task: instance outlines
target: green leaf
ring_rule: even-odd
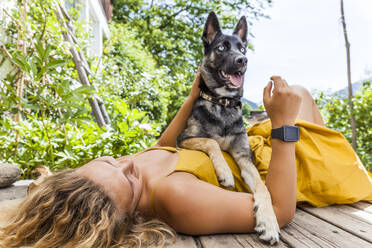
[[[39,58],[42,58],[44,53],[44,50],[42,44],[40,40],[39,40],[35,43],[35,47]]]
[[[34,57],[30,60],[30,64],[31,72],[32,73],[31,76],[34,80],[37,79],[39,79],[35,81],[37,81],[41,80],[37,77],[38,74],[37,67],[35,63],[36,57]]]
[[[86,85],[82,85],[84,86],[81,86],[73,90],[73,93],[77,95],[92,95],[96,92],[95,91],[94,87]]]
[[[42,61],[45,62],[47,60],[52,48],[49,44],[48,44],[44,52],[42,57]]]
[[[29,71],[30,68],[25,58],[25,57],[18,53],[15,53],[13,57],[12,56],[11,61],[15,64],[23,71],[27,73],[29,73],[30,69]]]
[[[55,68],[64,66],[67,62],[67,61],[60,59],[51,59],[50,62],[44,67],[48,70],[55,69]]]

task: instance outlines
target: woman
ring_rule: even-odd
[[[242,181],[236,166],[229,156],[225,156],[234,174],[236,187],[235,191],[220,188],[211,163],[205,154],[197,151],[175,149],[176,138],[183,128],[191,110],[193,102],[199,95],[199,73],[192,87],[191,93],[174,119],[162,135],[156,146],[140,153],[116,159],[109,157],[98,158],[77,169],[59,172],[47,178],[29,194],[13,217],[13,222],[2,230],[0,237],[0,245],[6,247],[17,247],[25,245],[36,247],[121,247],[147,245],[158,243],[163,244],[165,235],[172,234],[171,226],[175,231],[187,234],[238,233],[253,232],[255,224],[252,194],[248,193],[248,188]],[[275,75],[264,90],[263,101],[271,121],[257,125],[249,130],[251,144],[257,165],[271,195],[273,207],[280,227],[289,223],[295,214],[296,201],[306,201],[314,205],[322,206],[334,203],[346,203],[363,199],[372,199],[372,183],[345,139],[339,133],[325,128],[320,114],[309,93],[301,88],[288,86],[287,82]],[[344,194],[337,190],[333,190],[332,180],[319,176],[325,180],[314,179],[312,166],[322,164],[323,159],[323,174],[338,172],[333,168],[346,166],[354,171],[349,183],[338,185],[337,189],[342,191],[356,181],[362,185],[363,189],[354,186]],[[295,124],[297,118],[304,120],[298,122],[304,143],[284,142],[277,139],[270,140],[269,134],[271,127],[278,127]],[[322,155],[327,154],[346,154],[347,157],[331,163]],[[336,181],[343,177],[343,173],[336,173],[332,176]],[[296,159],[299,179],[296,179]],[[320,185],[323,190],[314,190]]]

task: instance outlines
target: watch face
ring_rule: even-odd
[[[299,139],[299,131],[298,127],[286,126],[284,126],[284,141],[298,141]]]

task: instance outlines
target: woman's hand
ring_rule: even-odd
[[[273,76],[269,79],[273,80],[268,83],[268,84],[264,89],[263,100],[266,111],[270,119],[272,124],[272,128],[279,128],[285,125],[293,126],[297,117],[302,99],[300,95],[295,92],[287,83],[286,81],[279,76]],[[274,89],[272,93],[271,92],[274,83]]]
[[[199,67],[193,83],[192,86],[189,96],[193,99],[195,99],[199,97],[200,93],[199,83],[200,81],[200,67]]]
[[[200,68],[199,68],[194,81],[192,87],[191,91],[188,97],[172,121],[167,128],[163,133],[158,141],[156,146],[169,146],[176,147],[176,140],[178,136],[185,127],[188,119],[191,114],[193,105],[195,100],[199,97],[200,91],[199,87],[200,77]]]

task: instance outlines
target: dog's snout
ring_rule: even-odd
[[[244,66],[247,64],[247,58],[244,56],[239,56],[241,57],[237,57],[235,60],[235,64],[239,65]]]

